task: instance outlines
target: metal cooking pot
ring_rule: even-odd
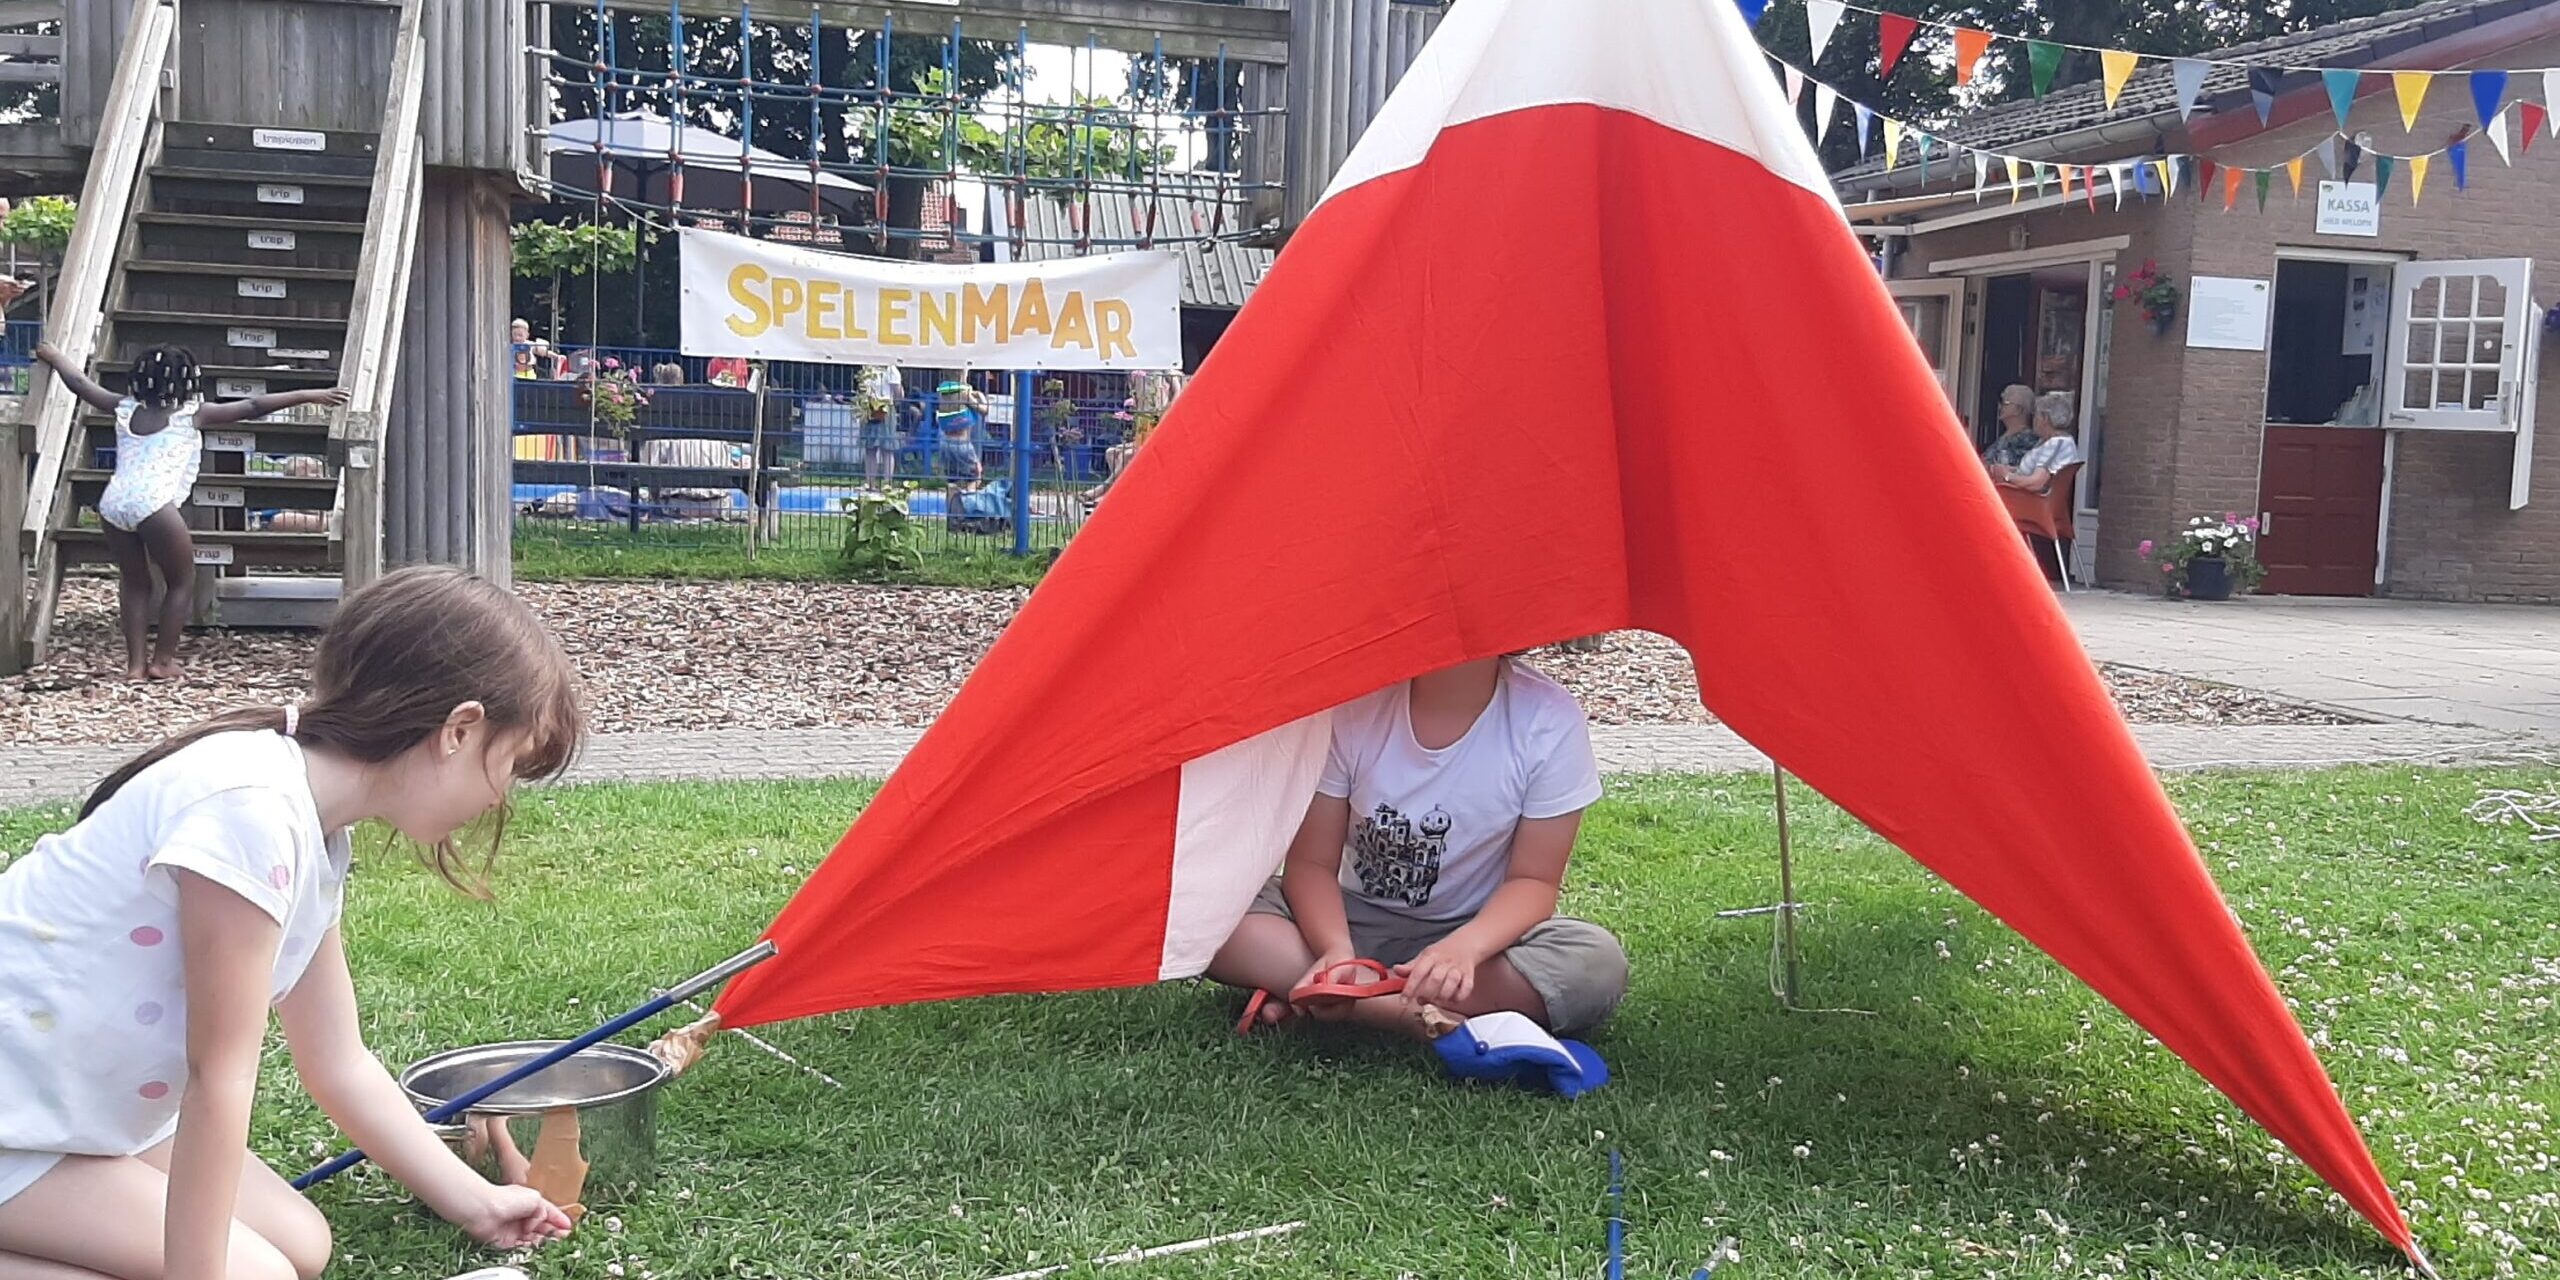
[[[593,1046],[478,1103],[456,1122],[438,1130],[465,1161],[492,1180],[534,1187],[555,1203],[593,1208],[629,1197],[653,1179],[655,1168],[656,1093],[674,1073],[648,1053],[607,1042]],[[400,1076],[400,1084],[422,1114],[564,1043],[556,1040],[501,1043],[449,1051],[417,1062]]]

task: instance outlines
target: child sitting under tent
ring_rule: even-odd
[[[1556,915],[1559,891],[1584,812],[1603,791],[1584,715],[1571,693],[1513,656],[1469,662],[1400,683],[1335,709],[1329,758],[1279,878],[1268,884],[1208,968],[1211,978],[1258,991],[1241,1031],[1306,1013],[1440,1042],[1469,1018],[1509,1011],[1559,1035],[1590,1030],[1610,1016],[1626,990],[1629,963],[1619,940],[1598,925]]]

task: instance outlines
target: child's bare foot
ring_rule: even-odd
[[[147,676],[153,680],[171,680],[181,678],[184,673],[183,665],[174,657],[168,658],[156,658],[150,662],[147,668]]]
[[[126,671],[126,678],[132,682],[143,682],[149,678],[148,663],[136,661],[128,664]]]

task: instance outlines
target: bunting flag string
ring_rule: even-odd
[[[2058,184],[2064,199],[2079,195],[2096,211],[2099,175],[2105,172],[2115,207],[2121,210],[2128,185],[2141,197],[2172,197],[2182,182],[2193,184],[2200,199],[2212,200],[2218,186],[2225,212],[2235,210],[2244,188],[2254,185],[2259,209],[2265,209],[2276,172],[2283,171],[2294,199],[2303,195],[2305,161],[2317,157],[2327,178],[2352,181],[2364,157],[2372,156],[2377,196],[2386,191],[2396,170],[2407,167],[2412,203],[2419,200],[2434,157],[2447,157],[2457,191],[2468,191],[2468,142],[2484,132],[2504,160],[2513,165],[2508,136],[2511,115],[2528,152],[2535,136],[2547,131],[2560,136],[2560,116],[2537,104],[2521,100],[2504,102],[2478,130],[2468,126],[2448,145],[2417,154],[2373,151],[2340,132],[2291,157],[2263,166],[2233,166],[2203,155],[2176,153],[2094,165],[2037,160],[1963,144],[1872,106],[1786,60],[1768,54],[1781,75],[1791,102],[1799,101],[1806,84],[1814,87],[1813,137],[1818,144],[1827,135],[1842,103],[1853,112],[1861,158],[1873,158],[1875,132],[1882,128],[1884,169],[1897,170],[1907,155],[1918,158],[1920,183],[1928,185],[1933,152],[1946,158],[1949,180],[1962,183],[1964,157],[1972,156],[1972,193],[1978,202],[1991,191],[1993,163],[1997,163],[2013,204]]]
[[[2439,75],[2464,77],[2481,128],[2510,108],[2509,86],[2517,78],[2539,78],[2543,101],[2537,108],[2545,118],[2560,121],[2560,67],[2458,71],[2316,66],[2201,55],[2170,56],[1990,30],[1958,23],[1922,19],[1847,0],[1806,0],[1804,10],[1812,62],[1818,65],[1850,11],[1873,19],[1877,40],[1875,64],[1880,78],[1890,77],[1925,30],[1952,45],[1955,85],[1968,88],[1979,78],[1983,58],[1997,41],[2025,45],[2030,94],[2039,100],[2049,93],[2067,52],[2097,55],[2106,109],[2115,110],[2128,82],[2146,60],[2169,63],[2174,98],[2183,121],[2199,107],[2208,76],[2219,69],[2244,72],[2250,99],[2263,128],[2269,124],[2284,75],[2316,76],[2325,90],[2340,129],[2346,129],[2352,105],[2369,76],[2390,83],[2405,132],[2414,132],[2429,88]],[[1735,0],[1749,21],[1756,23],[1766,7],[1766,0]]]

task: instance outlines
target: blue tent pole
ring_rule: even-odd
[[[1014,376],[1015,387],[1010,466],[1010,497],[1014,556],[1027,556],[1031,549],[1030,503],[1032,394],[1037,375],[1028,371],[1017,371]]]
[[[516,1068],[427,1112],[424,1118],[430,1124],[444,1124],[466,1113],[475,1104],[717,985],[773,957],[777,950],[769,940],[744,951],[580,1036],[547,1051]],[[306,1190],[366,1160],[362,1150],[349,1150],[293,1180],[295,1190]]]

